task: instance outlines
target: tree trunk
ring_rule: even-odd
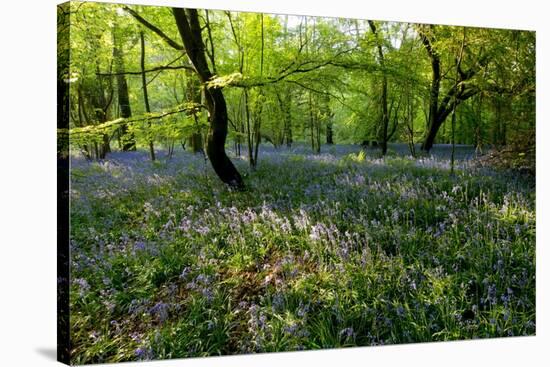
[[[291,104],[292,100],[291,98],[291,94],[289,93],[287,98],[285,118],[285,139],[286,145],[290,148],[293,142],[293,137],[292,132],[293,134],[292,125]]]
[[[189,70],[186,74],[187,78],[187,84],[186,88],[187,96],[187,101],[199,104],[201,103],[200,84],[198,80]],[[191,149],[193,153],[203,152],[203,139],[199,124],[196,122],[196,130],[191,134],[190,139]],[[197,122],[196,112],[193,110],[188,113],[194,115],[195,121]]]
[[[147,85],[145,70],[145,50],[144,33],[140,31],[141,53],[141,61],[140,59],[142,74],[141,72],[142,80],[142,84],[144,100],[145,108],[146,112],[149,113],[151,112],[148,96]],[[153,142],[151,138],[149,141],[149,147],[151,160],[155,162],[155,154]],[[149,125],[150,127],[150,122]]]
[[[451,138],[452,142],[451,165],[451,174],[454,174],[455,164],[455,135],[456,113],[457,99],[456,96],[453,100],[452,117],[452,129]],[[466,28],[463,28],[463,37],[459,54],[456,66],[455,82],[457,85],[460,75],[460,68],[462,60],[464,49],[466,38]]]
[[[511,104],[505,104],[504,106],[505,112],[502,117],[501,122],[501,136],[500,145],[502,146],[506,146],[507,144],[507,122],[509,118],[510,114]]]
[[[312,151],[315,152],[315,148],[314,129],[314,119],[313,104],[311,94],[311,92],[308,92],[309,100],[308,98],[309,104],[309,108],[310,128],[310,135]]]
[[[255,139],[254,164],[254,168],[256,168],[258,159],[259,146],[261,142],[261,120],[263,108],[263,104],[260,104],[259,111],[257,111],[257,115],[255,121]],[[260,70],[260,77],[264,76],[263,75],[264,57],[264,27],[263,14],[260,14],[261,28],[261,47]],[[260,96],[264,97],[261,89],[260,91]]]
[[[422,150],[429,152],[433,146],[438,130],[452,111],[462,102],[478,93],[478,90],[474,88],[466,88],[463,82],[472,78],[483,65],[487,63],[487,58],[481,57],[478,61],[476,67],[466,71],[462,71],[459,64],[457,67],[459,77],[441,100],[439,101],[441,79],[440,60],[439,54],[432,46],[433,40],[433,36],[428,34],[421,29],[419,33],[423,44],[430,58],[432,70],[432,80],[430,92],[428,130],[424,141],[421,147]],[[433,25],[430,29],[433,30]]]
[[[382,155],[386,155],[387,151],[388,133],[388,129],[389,121],[387,93],[388,87],[388,82],[385,70],[383,70],[382,83],[381,99],[382,113],[382,129],[380,139],[380,144],[382,152]],[[369,20],[368,22],[372,32],[377,40],[377,46],[379,63],[382,69],[384,68],[385,61],[381,43],[379,42],[377,30],[374,22]]]
[[[117,90],[118,102],[120,110],[120,117],[124,118],[128,118],[132,116],[126,77],[123,73],[125,72],[123,56],[120,41],[116,36],[117,31],[116,26],[113,29],[113,54],[115,65],[117,76],[116,74]],[[128,133],[128,129],[126,124],[122,124],[118,133],[122,136],[122,151],[132,151],[136,150],[136,146],[135,139],[132,133]]]
[[[291,92],[287,91],[284,98],[284,100],[278,92],[276,93],[279,104],[280,110],[283,115],[283,121],[284,119],[282,135],[281,144],[285,144],[290,148],[292,144],[292,135],[291,104]]]
[[[259,146],[261,142],[261,133],[260,129],[261,123],[261,109],[260,111],[256,117],[255,126],[255,136],[254,157],[254,169],[255,169],[257,165],[258,159]]]
[[[475,128],[474,133],[475,131],[475,148],[476,154],[482,154],[483,143],[482,130],[481,126],[482,122],[483,104],[483,94],[479,94],[478,98],[478,102],[476,111]]]
[[[433,50],[431,44],[427,36],[422,34],[421,37],[423,42],[429,53],[430,57],[432,72],[432,79],[430,91],[428,126],[428,131],[425,139],[421,146],[421,150],[429,152],[433,146],[438,129],[439,128],[437,119],[438,103],[441,78],[440,71],[440,58]]]
[[[438,130],[437,123],[430,118],[430,121],[427,134],[425,139],[421,146],[421,150],[426,151],[424,152],[429,152],[433,146]]]
[[[190,138],[190,141],[191,149],[193,153],[198,153],[203,152],[203,145],[202,134],[199,132],[195,133],[194,132]]]
[[[84,96],[82,90],[82,86],[78,84],[77,89],[77,107],[78,111],[79,123],[80,127],[86,126],[90,123],[90,119],[87,111],[86,113]],[[91,148],[88,144],[84,144],[82,148],[86,159],[91,160],[93,159],[93,156]]]
[[[330,121],[327,123],[326,130],[326,142],[329,146],[330,145],[334,144],[333,135],[333,128],[332,121]]]
[[[321,149],[321,125],[319,120],[317,118],[316,121],[316,153],[320,153]]]
[[[108,77],[109,85],[107,90],[104,85],[104,77],[98,76],[97,79],[97,83],[92,100],[92,105],[94,106],[96,122],[101,123],[108,121],[108,112],[111,105],[113,94],[112,81],[111,77]],[[108,134],[103,134],[101,143],[96,151],[96,158],[104,159],[111,150],[110,147],[110,140]],[[96,59],[96,73],[99,73],[100,69],[99,64],[99,60]],[[105,96],[106,91],[109,91],[109,98]]]
[[[225,150],[225,145],[228,129],[228,123],[227,108],[224,96],[220,89],[205,87],[205,103],[209,112],[210,129],[208,134],[207,145],[207,154],[216,173],[222,181],[232,187],[241,189],[244,188],[244,184],[239,173],[231,161],[227,156]],[[201,33],[201,28],[199,23],[198,14],[196,9],[190,9],[172,8],[177,26],[188,56],[197,72],[202,83],[206,83],[212,78],[212,74],[208,66],[205,55],[205,49]]]
[[[252,136],[253,132],[250,125],[250,109],[248,99],[248,92],[245,87],[244,94],[244,99],[245,117],[246,123],[247,141],[248,155],[250,168],[253,170],[255,167],[253,152],[253,140]]]
[[[382,129],[381,144],[382,155],[386,155],[387,151],[388,135],[388,131],[389,119],[387,101],[387,78],[384,74],[382,84]]]

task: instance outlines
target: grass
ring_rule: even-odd
[[[354,146],[323,147],[324,154],[312,155],[303,147],[280,151],[262,148],[258,170],[245,176],[247,192],[232,192],[220,183],[202,156],[179,151],[172,159],[149,163],[146,152],[114,153],[104,162],[88,162],[75,155],[72,160],[71,215],[71,299],[72,361],[77,364],[295,350],[498,337],[535,334],[535,192],[533,180],[508,172],[474,168],[469,148],[460,148],[457,174],[450,175],[448,147],[435,147],[433,156],[414,159],[404,156],[401,146],[394,145],[390,157],[379,158],[375,152],[362,153]],[[248,172],[247,163],[242,157],[233,159],[241,172]]]

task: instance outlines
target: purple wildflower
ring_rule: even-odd
[[[141,251],[145,250],[146,246],[145,242],[141,241],[136,241],[134,244],[134,251]]]
[[[168,313],[169,305],[161,301],[154,305],[148,312],[152,315],[157,316],[160,322],[164,322],[168,317]]]
[[[341,330],[339,334],[340,334],[340,336],[345,338],[346,339],[353,338],[355,337],[355,333],[353,328],[352,327],[348,327]]]
[[[90,286],[88,282],[84,279],[82,278],[78,278],[73,281],[74,283],[75,284],[79,286],[79,291],[80,297],[82,297],[90,290]]]
[[[151,360],[155,357],[151,348],[141,347],[140,347],[136,349],[134,353],[138,360]]]

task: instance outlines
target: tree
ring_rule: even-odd
[[[115,64],[118,103],[120,111],[120,117],[127,118],[131,117],[132,115],[128,90],[128,86],[125,73],[122,45],[120,38],[118,34],[118,29],[115,23],[112,30],[113,36],[113,56]],[[136,143],[133,134],[129,133],[126,123],[120,126],[120,134],[122,137],[123,145],[122,150],[127,151],[136,150]]]
[[[432,148],[439,129],[453,109],[457,107],[462,102],[478,93],[479,89],[474,85],[467,86],[467,81],[473,78],[480,69],[487,65],[488,59],[486,54],[481,55],[470,69],[464,72],[460,66],[458,68],[459,77],[449,88],[440,101],[440,91],[442,78],[441,65],[441,52],[434,47],[435,38],[435,26],[431,25],[429,26],[419,26],[418,29],[422,43],[427,51],[430,61],[432,74],[429,101],[429,117],[427,131],[425,139],[422,144],[421,149],[427,152]]]
[[[145,44],[144,35],[143,31],[140,31],[141,58],[140,59],[141,71],[142,87],[145,109],[147,113],[151,112],[149,101],[147,86],[146,74],[145,69]],[[149,140],[149,148],[151,160],[155,162],[156,156],[155,158],[154,143],[151,137]]]
[[[381,93],[381,122],[382,124],[380,144],[382,152],[382,155],[386,155],[387,151],[388,135],[389,115],[388,110],[388,83],[387,76],[384,71],[382,76]],[[376,45],[378,52],[378,60],[380,64],[381,69],[383,70],[385,66],[385,61],[381,43],[378,38],[379,38],[376,27],[373,21],[369,20],[368,22],[371,30],[374,35],[376,39]]]
[[[205,48],[201,33],[201,28],[198,17],[198,13],[196,9],[190,9],[172,8],[173,13],[179,33],[184,44],[186,52],[198,75],[201,81],[205,85],[204,89],[205,101],[209,114],[210,128],[208,133],[207,146],[207,154],[216,173],[222,181],[232,187],[239,189],[244,188],[244,183],[239,173],[225,152],[225,144],[228,128],[228,121],[227,108],[224,96],[220,88],[207,87],[206,83],[212,79],[213,75],[208,66],[205,54]]]
[[[201,103],[200,83],[197,77],[191,71],[187,71],[186,76],[187,76],[186,95],[188,101],[191,101],[197,104]],[[191,147],[192,152],[195,153],[203,152],[203,138],[201,130],[197,120],[197,113],[194,109],[188,112],[192,115],[195,122],[195,127],[189,139]]]
[[[71,35],[71,89],[69,95],[70,127],[87,132],[73,144],[91,159],[104,157],[113,138],[125,136],[136,143],[120,144],[121,149],[149,148],[158,142],[158,149],[168,148],[168,157],[172,154],[175,141],[186,141],[193,152],[205,151],[222,181],[239,188],[242,179],[224,150],[227,140],[240,158],[243,147],[253,171],[259,162],[263,144],[283,145],[304,144],[319,153],[323,144],[368,142],[387,153],[389,141],[407,142],[412,155],[416,155],[415,143],[422,142],[422,148],[428,152],[436,141],[481,146],[493,145],[504,148],[518,141],[525,141],[534,129],[535,37],[529,32],[503,30],[471,29],[465,42],[462,60],[458,63],[457,53],[462,33],[456,27],[406,24],[393,22],[350,20],[229,12],[181,10],[169,12],[151,7],[125,6],[88,3],[74,6],[76,27]],[[156,119],[168,111],[170,119]],[[144,31],[142,46],[139,31]]]

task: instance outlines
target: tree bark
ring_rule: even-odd
[[[287,106],[286,105],[285,124],[285,141],[288,148],[292,147],[293,139],[292,121],[291,108],[291,100],[289,97],[289,102]]]
[[[244,94],[244,101],[245,115],[246,125],[247,139],[247,143],[249,162],[250,168],[253,169],[255,168],[255,164],[253,154],[253,145],[252,132],[250,124],[250,110],[248,100],[248,91],[245,87]]]
[[[388,133],[389,118],[388,109],[388,102],[387,98],[388,82],[385,70],[381,70],[383,71],[382,81],[381,96],[382,118],[382,130],[380,138],[380,144],[382,152],[382,155],[386,155],[387,151]],[[371,30],[375,37],[377,41],[377,46],[379,63],[382,69],[384,68],[385,61],[381,43],[378,39],[378,35],[376,27],[373,21],[368,21]]]
[[[440,60],[439,56],[432,47],[432,41],[427,34],[421,31],[420,35],[422,42],[426,49],[430,58],[432,73],[432,78],[430,92],[428,126],[428,132],[424,141],[421,147],[421,149],[427,152],[432,148],[435,137],[439,128],[437,119],[438,103],[441,79],[440,64]]]
[[[187,72],[186,75],[187,79],[186,94],[187,100],[195,103],[200,104],[201,102],[200,84],[197,78],[191,72]],[[200,130],[200,126],[196,123],[196,130],[191,134],[190,139],[191,149],[193,153],[203,152],[203,141],[202,134]],[[196,122],[196,111],[193,110],[188,113],[193,115]]]
[[[258,159],[259,146],[261,142],[261,133],[260,129],[261,123],[261,109],[260,111],[256,117],[255,124],[255,136],[254,157],[254,169],[255,169],[257,165]]]
[[[96,80],[95,80],[86,96],[92,111],[90,120],[93,125],[100,124],[109,120],[107,115],[112,101],[113,93],[112,84],[109,76],[109,85],[107,91],[105,87],[103,77],[98,76]],[[109,138],[107,134],[102,134],[100,142],[94,142],[93,157],[96,159],[104,159],[110,150]],[[99,70],[99,64],[96,59],[96,69]],[[108,90],[109,94],[108,99],[105,94]]]
[[[290,148],[292,144],[292,125],[291,104],[292,100],[291,96],[291,92],[287,90],[283,98],[279,92],[276,93],[279,105],[279,109],[283,115],[283,126],[281,144],[285,144]]]
[[[113,94],[112,83],[109,76],[109,85],[108,89],[109,93],[109,98],[106,98],[105,93],[106,92],[104,84],[103,77],[98,77],[95,92],[92,98],[92,104],[95,110],[95,118],[98,123],[102,123],[108,121],[108,111],[111,105]],[[110,147],[110,140],[108,134],[103,134],[101,144],[97,146],[95,157],[99,159],[104,159],[111,150]],[[96,62],[97,71],[99,71],[99,64]]]
[[[326,134],[326,142],[329,146],[330,145],[334,144],[333,133],[333,128],[332,123],[330,120],[327,124],[326,129],[327,129]]]
[[[144,35],[143,30],[140,34],[141,53],[141,57],[140,61],[142,73],[142,84],[144,100],[145,108],[146,112],[149,113],[151,112],[148,96],[146,76],[145,69],[145,48]],[[149,144],[150,156],[152,161],[155,161],[155,154],[154,147],[152,139],[150,139]],[[149,125],[150,127],[150,122]]]
[[[113,29],[113,54],[117,76],[116,74],[117,90],[118,102],[120,110],[120,117],[124,118],[128,118],[132,116],[127,81],[124,72],[124,63],[120,40],[118,39],[116,34],[117,30],[115,25]],[[136,145],[134,135],[128,133],[128,129],[126,123],[120,126],[120,133],[122,136],[123,143],[122,148],[123,151],[132,151],[136,150]]]
[[[458,70],[459,78],[447,92],[444,98],[439,102],[440,87],[441,81],[440,59],[439,55],[432,45],[434,40],[433,36],[420,29],[419,33],[423,44],[430,58],[432,70],[432,81],[430,91],[429,109],[428,128],[426,136],[421,148],[424,152],[429,152],[433,146],[438,130],[452,111],[462,102],[478,93],[478,90],[474,88],[465,88],[464,81],[472,78],[476,73],[477,69],[471,69],[465,72],[458,66]],[[479,64],[482,65],[488,60],[484,57],[479,58]],[[431,31],[434,26],[430,26]]]
[[[314,118],[313,105],[311,93],[312,92],[308,92],[309,111],[310,133],[311,147],[313,152],[317,151],[316,150],[315,147],[315,142],[314,135],[315,137],[314,130]]]
[[[216,173],[222,181],[232,187],[240,189],[244,188],[244,184],[241,176],[225,152],[225,145],[228,129],[228,121],[226,101],[221,90],[217,88],[207,88],[205,85],[205,103],[209,113],[210,127],[207,142],[207,154]],[[213,76],[209,68],[206,60],[204,44],[202,38],[198,14],[196,9],[189,9],[173,8],[172,11],[187,54],[193,65],[200,79],[203,84],[207,83]]]
[[[455,134],[456,114],[457,98],[453,98],[452,117],[452,125],[451,123],[452,131],[451,138],[452,142],[451,163],[451,174],[455,173],[454,172],[455,166]],[[462,60],[464,48],[466,40],[466,28],[463,28],[463,37],[456,66],[455,83],[458,83],[460,72],[460,67]]]

